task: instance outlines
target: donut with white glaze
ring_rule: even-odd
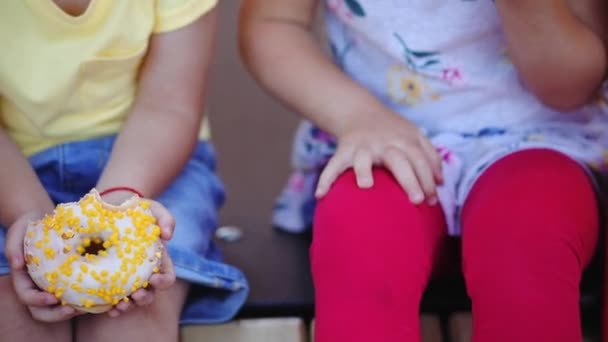
[[[120,205],[116,206],[104,202],[97,191],[94,189],[77,202],[59,204],[53,213],[28,225],[24,242],[24,256],[29,275],[39,288],[56,296],[62,304],[71,306],[78,310],[91,313],[99,313],[106,312],[121,301],[129,301],[128,296],[140,288],[147,288],[150,277],[160,269],[163,245],[160,239],[160,229],[150,209],[150,202],[135,195]]]

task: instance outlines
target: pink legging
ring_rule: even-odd
[[[598,237],[598,206],[592,185],[587,175],[579,165],[564,155],[549,150],[535,149],[512,154],[498,161],[483,174],[473,188],[462,213],[462,246],[464,275],[473,306],[474,342],[581,341],[579,298],[579,284],[582,271],[593,255]],[[446,236],[445,222],[440,206],[412,205],[391,175],[382,169],[375,169],[375,187],[367,190],[358,190],[352,170],[341,176],[324,199],[318,203],[315,220],[311,259],[316,295],[316,342],[364,341],[399,342],[420,341],[419,306],[422,295]]]

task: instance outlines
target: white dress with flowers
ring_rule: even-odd
[[[592,169],[603,171],[607,170],[608,142],[608,113],[602,100],[570,113],[555,112],[541,103],[521,84],[515,68],[509,59],[495,3],[490,0],[326,0],[326,28],[334,62],[351,78],[365,87],[388,107],[419,126],[439,150],[443,158],[445,183],[439,190],[440,201],[444,210],[450,235],[459,235],[459,211],[474,182],[489,165],[507,154],[527,148],[543,147],[563,152]],[[314,206],[313,189],[319,172],[335,150],[334,139],[308,122],[303,122],[295,138],[293,160],[295,171],[277,203],[274,214],[274,225],[292,231],[300,230],[310,225]]]

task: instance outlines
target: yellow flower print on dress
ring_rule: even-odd
[[[410,49],[404,39],[397,33],[393,33],[396,40],[402,48],[405,65],[399,64],[392,66],[388,72],[388,92],[391,98],[395,103],[405,105],[414,105],[422,101],[429,100],[434,101],[440,98],[439,94],[432,89],[424,82],[424,78],[421,74],[422,71],[427,72],[440,65],[439,52],[433,51],[423,51]],[[446,82],[451,83],[451,79],[446,79],[446,75],[452,78],[460,78],[460,74],[459,70],[453,70],[439,70],[439,77],[444,78]]]
[[[414,105],[424,100],[435,100],[439,98],[439,95],[434,92],[431,88],[424,83],[423,79],[420,75],[406,67],[401,65],[395,65],[389,69],[388,76],[388,92],[393,102],[404,105]]]

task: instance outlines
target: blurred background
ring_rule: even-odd
[[[286,180],[289,169],[289,154],[293,132],[297,123],[297,118],[262,91],[244,69],[239,57],[237,45],[237,14],[240,1],[234,0],[222,0],[220,4],[221,17],[209,97],[213,141],[218,151],[220,173],[226,183],[228,199],[222,213],[222,223],[241,226],[269,227],[270,214],[274,198],[278,193]]]

